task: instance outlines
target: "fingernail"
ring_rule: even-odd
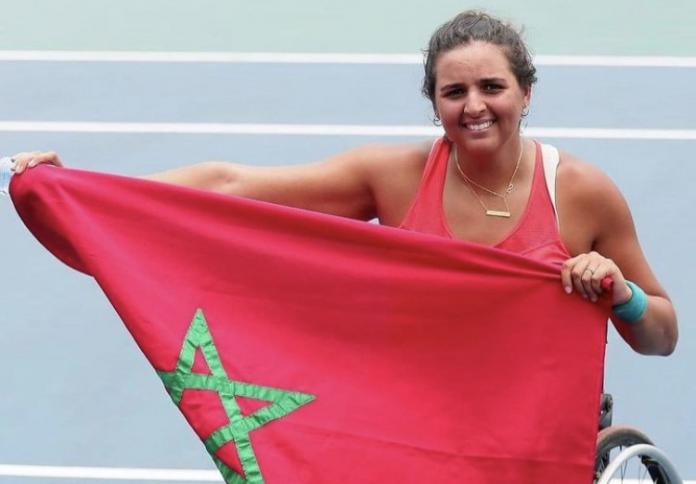
[[[591,299],[592,302],[597,302],[598,298],[596,296],[592,296]]]
[[[564,289],[566,293],[567,294],[571,294],[572,290],[572,287],[568,286],[565,286]]]
[[[581,296],[585,299],[588,299],[588,296],[585,294],[584,294]]]
[[[30,167],[34,167],[36,163],[35,160],[31,160],[30,162],[29,160],[28,166]]]

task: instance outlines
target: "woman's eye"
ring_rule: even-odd
[[[453,88],[455,89],[448,90],[446,93],[446,97],[453,97],[461,95],[464,93],[464,90],[460,88]]]
[[[494,91],[499,91],[503,89],[503,87],[499,84],[492,83],[488,83],[483,86],[484,90],[489,92]]]

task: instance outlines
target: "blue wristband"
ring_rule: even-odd
[[[614,314],[624,321],[630,323],[635,323],[641,319],[647,310],[648,300],[644,291],[636,284],[630,281],[625,281],[631,290],[632,292],[631,298],[626,302],[613,306],[612,309]]]

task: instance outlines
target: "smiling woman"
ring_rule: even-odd
[[[676,317],[670,301],[651,270],[641,250],[629,210],[619,190],[600,170],[568,154],[521,136],[519,125],[532,99],[535,70],[527,50],[517,31],[511,26],[483,12],[466,11],[446,23],[434,33],[429,44],[423,88],[444,128],[445,136],[433,142],[408,145],[372,145],[360,147],[314,163],[293,166],[257,167],[221,161],[210,161],[151,175],[146,178],[360,219],[378,218],[382,224],[493,246],[557,265],[564,289],[596,303],[602,297],[610,298],[616,309],[612,320],[625,340],[639,353],[670,355],[677,341]],[[61,164],[56,154],[31,152],[16,155],[16,173],[40,163]],[[601,284],[607,277],[613,281],[613,290],[608,293]]]

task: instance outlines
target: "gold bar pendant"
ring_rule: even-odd
[[[512,214],[508,211],[487,210],[486,210],[486,215],[489,216],[499,217],[510,218]]]

